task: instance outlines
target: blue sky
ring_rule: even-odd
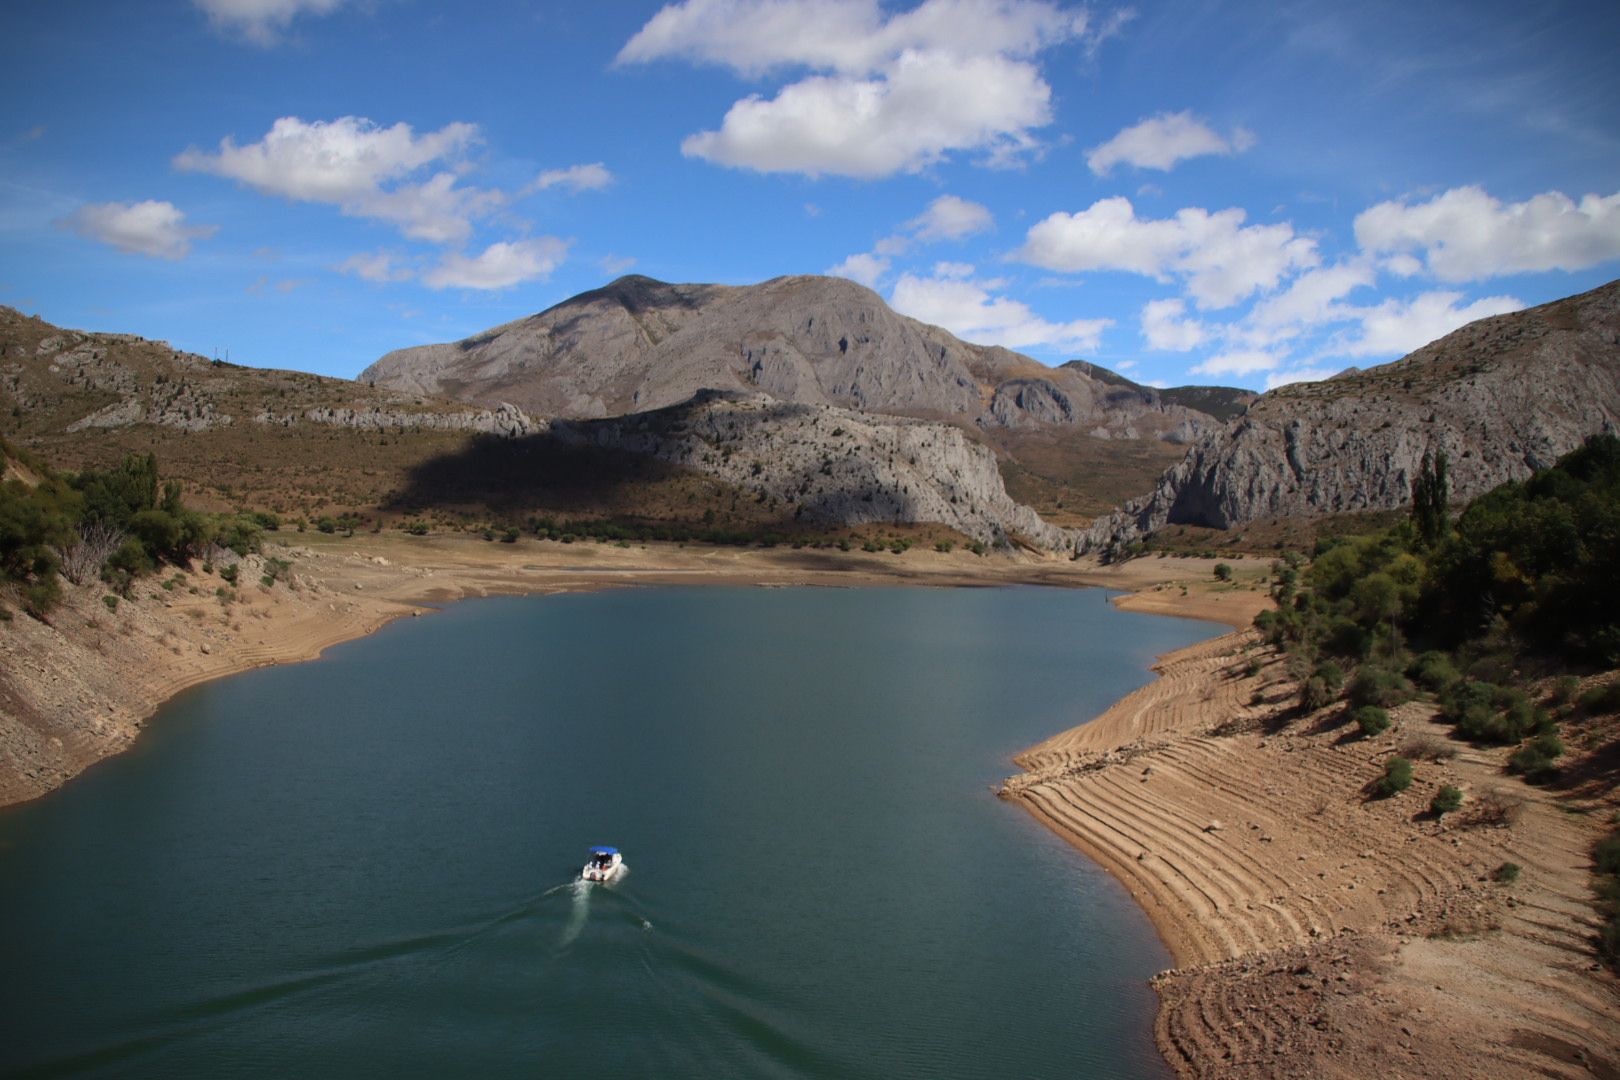
[[[630,271],[668,280],[746,284],[782,274],[836,272],[864,281],[907,314],[1056,363],[1083,356],[1153,384],[1212,382],[1259,387],[1389,360],[1473,318],[1570,295],[1620,275],[1620,4],[1170,3],[1090,7],[1038,0],[717,0],[599,5],[485,2],[464,13],[416,0],[191,0],[127,3],[9,4],[0,26],[0,302],[75,328],[135,332],[237,362],[350,376],[393,347],[455,339],[541,309]]]

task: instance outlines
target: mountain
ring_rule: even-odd
[[[1133,394],[1153,394],[1161,402],[1182,407],[1203,413],[1225,422],[1241,414],[1260,394],[1243,388],[1212,386],[1185,386],[1160,389],[1156,391],[1136,383],[1121,374],[1083,360],[1073,360],[1061,366],[1066,369],[1073,369],[1095,380],[1103,382]]]
[[[1448,456],[1452,498],[1458,503],[1551,464],[1595,433],[1620,431],[1620,280],[1589,292],[1512,314],[1478,320],[1390,364],[1346,373],[1324,382],[1291,385],[1264,394],[1222,429],[1201,438],[1149,494],[1096,523],[1091,530],[1091,546],[1116,545],[1171,523],[1227,528],[1255,520],[1398,508],[1410,504],[1411,484],[1425,453],[1443,452]]]
[[[1096,377],[1088,367],[1051,368],[1007,349],[966,344],[944,330],[897,314],[874,291],[839,277],[784,277],[749,286],[669,284],[640,276],[627,276],[538,313],[457,342],[404,349],[387,354],[361,373],[361,381],[392,390],[444,396],[482,405],[508,401],[533,414],[571,419],[624,415],[681,403],[703,389],[763,392],[778,401],[977,424],[986,429],[1060,425],[1097,438],[1155,438],[1187,443],[1214,425],[1209,414],[1164,400],[1156,390]]]
[[[698,525],[744,533],[882,524],[938,523],[978,541],[1017,539],[1053,549],[1071,550],[1075,535],[1053,527],[1006,494],[993,451],[952,424],[811,404],[783,403],[758,392],[700,390],[683,402],[610,420],[552,420],[532,416],[508,401],[473,406],[420,391],[223,363],[136,336],[65,330],[0,306],[0,405],[6,437],[59,468],[105,467],[132,452],[156,452],[165,476],[183,481],[189,500],[200,508],[251,507],[308,519],[350,511],[379,516],[414,516],[431,512],[509,520],[536,512],[573,518]],[[4,473],[25,478],[26,465],[7,454]]]

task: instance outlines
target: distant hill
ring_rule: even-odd
[[[1595,433],[1620,431],[1620,285],[1619,280],[1583,294],[1519,312],[1476,321],[1390,364],[1346,373],[1324,382],[1291,385],[1262,395],[1222,429],[1201,438],[1150,493],[1093,526],[1093,545],[1118,544],[1169,523],[1228,528],[1257,520],[1399,508],[1410,503],[1411,482],[1425,453],[1443,451],[1448,455],[1453,498],[1462,501],[1551,464]]]
[[[751,286],[668,284],[640,276],[627,276],[538,313],[454,343],[414,347],[388,353],[361,373],[360,380],[385,388],[439,395],[484,405],[507,400],[537,415],[575,419],[622,415],[677,404],[703,389],[762,392],[783,403],[831,405],[869,412],[968,422],[988,429],[1059,425],[1097,437],[1166,439],[1184,444],[1212,426],[1212,417],[1131,383],[1125,387],[1072,366],[1054,369],[1006,349],[968,344],[942,329],[896,314],[875,292],[843,278],[818,276],[782,277]]]
[[[1240,388],[1215,386],[1185,386],[1151,390],[1109,369],[1081,360],[1067,362],[1063,367],[1076,370],[1092,379],[1123,388],[1134,393],[1154,393],[1161,402],[1204,413],[1225,423],[1240,414],[1260,396],[1257,392]]]

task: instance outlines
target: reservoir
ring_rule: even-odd
[[[1148,679],[1154,656],[1212,635],[1212,625],[1115,611],[1100,590],[667,588],[467,601],[332,649],[318,662],[255,671],[188,690],[159,711],[130,752],[102,763],[48,797],[0,814],[0,1076],[235,1077],[1169,1077],[1151,1041],[1155,997],[1145,981],[1171,961],[1144,916],[1116,883],[991,790],[1022,748],[1090,717]],[[617,845],[629,870],[611,886],[576,882],[589,847]]]

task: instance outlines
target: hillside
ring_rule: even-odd
[[[1264,394],[1222,429],[1200,438],[1180,463],[1164,474],[1153,492],[1094,524],[1090,545],[1108,548],[1172,523],[1227,528],[1259,520],[1394,509],[1410,504],[1411,484],[1425,453],[1446,452],[1453,499],[1460,502],[1551,464],[1593,433],[1620,431],[1620,281],[1593,291],[1516,313],[1476,321],[1392,363],[1321,382],[1291,385]]]
[[[9,416],[6,435],[57,467],[107,466],[131,452],[155,452],[196,507],[250,506],[301,519],[347,513],[379,521],[436,514],[449,520],[515,520],[537,513],[575,520],[669,523],[745,533],[822,530],[865,525],[940,525],[985,542],[1011,537],[1067,550],[1074,541],[1007,496],[992,452],[952,425],[809,404],[788,406],[756,393],[733,399],[708,392],[683,404],[609,423],[560,422],[534,417],[507,401],[472,406],[412,390],[220,363],[135,336],[67,331],[0,307],[0,406]]]

